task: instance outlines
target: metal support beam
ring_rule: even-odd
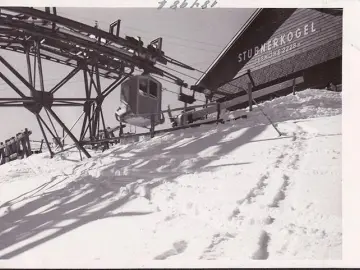
[[[55,135],[51,130],[44,120],[42,118],[40,115],[38,115],[40,120],[52,136],[54,139],[55,137],[55,139],[60,146],[61,144],[61,143],[58,138],[58,136],[55,136]],[[49,116],[49,118],[51,122],[52,124],[52,122],[50,118]]]
[[[127,79],[130,77],[133,72],[132,70],[131,74],[128,74],[123,77],[120,77],[116,80],[101,93],[101,95],[105,98],[120,85]]]
[[[86,132],[86,127],[87,125],[88,115],[85,111],[83,112],[84,116],[83,122],[80,134],[80,141],[81,141],[85,138]]]
[[[218,103],[217,104],[217,124],[220,120],[221,112],[221,106],[220,105],[222,104]]]
[[[40,41],[38,40],[35,42],[36,54],[38,66],[38,69],[40,84],[41,91],[44,92],[45,90],[44,84],[43,73],[42,65],[40,51]]]
[[[59,144],[62,150],[63,148],[63,147],[60,140],[59,139],[60,137],[57,132],[52,120],[51,119],[49,114],[46,108],[45,107],[45,111],[52,126],[52,128],[53,128],[56,135],[56,137],[54,137],[58,144],[58,146]]]
[[[249,68],[247,71],[247,74],[249,78],[252,85],[252,87],[254,87],[255,89],[256,86],[254,81],[251,75],[251,72]]]
[[[35,54],[34,54],[33,69],[33,83],[32,85],[35,90],[36,88],[36,60],[37,58]]]
[[[41,116],[40,118],[39,114],[36,114],[36,117],[42,133],[48,148],[50,155],[51,159],[54,155],[52,151],[49,143],[45,132],[42,125],[41,120]]]
[[[294,77],[292,87],[292,92],[294,96],[296,92],[296,80]]]
[[[26,56],[27,66],[29,81],[30,84],[33,85],[32,75],[31,64],[29,51],[30,49],[28,45],[27,44],[25,49],[26,51]]]
[[[35,91],[34,87],[30,84],[28,83],[26,79],[24,79],[22,75],[15,69],[0,55],[0,62],[2,62],[16,77],[32,91]],[[26,96],[22,93],[21,92],[20,96],[24,97]]]
[[[21,91],[21,90],[14,85],[2,72],[0,72],[0,76],[5,82],[6,83],[19,95],[22,97],[26,97]]]
[[[103,127],[104,135],[106,139],[109,138],[105,123],[103,112],[102,108],[100,106],[101,121],[102,119]],[[107,141],[105,144],[105,149],[109,149],[109,144]]]
[[[155,135],[155,115],[153,114],[151,114],[151,120],[150,135],[152,139]]]
[[[166,64],[166,57],[161,50],[161,38],[158,43],[156,53],[152,47],[134,44],[129,38],[125,39],[118,36],[120,21],[116,23],[116,32],[108,33],[90,26],[58,16],[54,9],[54,14],[30,8],[5,7],[1,9],[0,26],[2,35],[0,39],[0,48],[24,54],[27,67],[26,74],[22,75],[0,55],[0,62],[30,90],[31,95],[27,96],[21,91],[25,87],[16,85],[15,81],[4,72],[0,76],[21,98],[0,99],[0,107],[25,107],[35,115],[49,147],[50,144],[46,135],[47,128],[54,138],[59,138],[54,119],[74,142],[81,152],[90,157],[88,152],[51,108],[59,106],[69,107],[74,106],[84,106],[84,117],[81,129],[80,140],[86,139],[88,134],[92,145],[105,145],[99,139],[100,129],[104,130],[106,140],[108,136],[104,114],[102,107],[104,99],[109,95],[123,82],[131,75],[136,67],[161,76],[172,79],[175,83],[187,87],[181,79],[155,66],[156,61]],[[84,70],[85,98],[54,98],[53,94],[62,89],[80,70]],[[66,65],[73,68],[66,76],[51,89],[46,90],[46,72],[43,65],[44,60],[62,65]],[[44,121],[39,114],[43,107],[51,122]],[[109,86],[102,85],[102,78],[113,80]],[[40,23],[21,19],[29,16]],[[173,63],[182,66],[183,64],[173,59],[168,59]],[[140,53],[145,56],[150,56],[151,59],[138,57]],[[91,94],[94,87],[95,94]],[[71,28],[75,31],[67,31]],[[90,37],[95,35],[95,39]]]
[[[72,133],[61,120],[55,113],[51,108],[47,108],[49,112],[52,116],[59,124],[65,131],[68,135],[74,142],[75,144],[78,148],[80,150],[84,153],[87,158],[91,158],[91,156],[84,147],[80,143]]]
[[[67,82],[77,74],[81,69],[81,67],[77,67],[73,70],[64,78],[55,86],[50,90],[50,93],[54,94],[57,91]]]
[[[100,82],[99,69],[97,64],[95,64],[95,72],[96,80],[96,84],[97,88],[96,86],[97,93],[100,97],[101,95],[101,86]]]
[[[249,105],[249,111],[252,111],[252,105],[253,101],[252,94],[252,84],[250,83],[248,83],[248,95],[249,101],[248,99]]]
[[[91,92],[92,87],[93,85],[95,89],[98,94],[102,93],[98,91],[100,90],[97,89],[97,86],[95,82],[93,77],[94,73],[95,65],[93,65],[91,69],[91,71],[86,67],[87,72],[89,73],[90,83],[90,87],[89,89],[91,94]]]

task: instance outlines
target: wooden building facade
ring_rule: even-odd
[[[245,95],[249,85],[252,84],[253,91],[265,91],[258,99],[267,99],[275,93],[279,95],[289,93],[295,84],[298,91],[308,88],[324,88],[330,83],[338,86],[342,81],[342,9],[278,9],[257,9],[247,22],[199,80],[196,84],[203,93],[212,100],[226,100],[234,96]]]

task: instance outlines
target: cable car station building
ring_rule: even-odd
[[[291,93],[294,87],[298,91],[310,88],[326,88],[330,83],[341,86],[342,76],[342,9],[280,9],[257,9],[208,69],[204,75],[196,82],[197,91],[204,93],[211,100],[223,101],[238,96],[245,95],[251,85],[254,100],[265,100],[273,97]],[[243,103],[236,107],[244,107],[248,103]]]

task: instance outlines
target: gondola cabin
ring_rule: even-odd
[[[136,126],[143,127],[147,127],[151,126],[151,114],[154,118],[154,124],[157,125],[163,123],[164,119],[162,117],[161,113],[162,91],[162,84],[158,81],[152,77],[148,75],[138,75],[132,77],[126,81],[121,85],[121,97],[122,101],[126,104],[126,111],[121,117],[122,121],[130,124]]]

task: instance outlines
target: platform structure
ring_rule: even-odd
[[[50,145],[50,141],[47,137],[45,130],[49,132],[54,140],[59,140],[60,137],[55,128],[55,124],[59,125],[76,146],[87,157],[91,157],[83,144],[98,145],[97,142],[107,148],[109,147],[108,142],[104,144],[102,139],[112,137],[107,131],[102,105],[107,96],[116,89],[137,70],[142,70],[149,74],[154,74],[164,77],[182,87],[187,87],[183,80],[160,68],[155,64],[160,63],[164,65],[170,63],[190,70],[194,70],[189,66],[167,56],[162,52],[162,38],[155,39],[147,46],[139,39],[127,36],[124,38],[120,37],[120,19],[110,24],[108,32],[98,29],[96,25],[91,26],[57,15],[56,8],[45,8],[45,11],[27,7],[0,7],[0,49],[21,53],[27,66],[27,78],[19,73],[14,66],[0,55],[0,78],[13,90],[17,97],[9,98],[0,97],[0,107],[25,107],[36,117],[51,157],[56,154]],[[71,130],[54,111],[53,107],[72,107],[78,106],[83,108],[81,133],[79,137],[75,136]],[[55,62],[60,65],[64,65],[74,68],[51,89],[45,89],[44,83],[43,60]],[[70,79],[79,73],[83,73],[83,82],[82,97],[76,98],[57,97],[58,93],[65,88]],[[23,93],[12,80],[1,71],[6,69],[29,90],[30,95]],[[45,111],[51,125],[48,125],[40,114],[41,110]],[[104,79],[109,79],[113,82],[105,88],[102,87]],[[35,81],[39,81],[40,89],[36,89]],[[62,153],[62,142],[57,142]]]

